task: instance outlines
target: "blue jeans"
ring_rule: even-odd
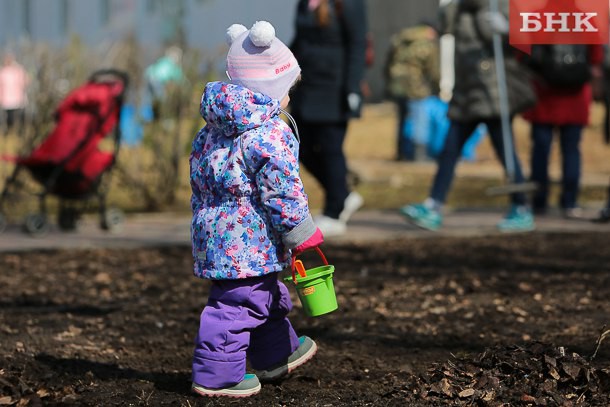
[[[488,130],[496,155],[501,162],[504,168],[506,168],[504,156],[504,145],[502,136],[501,123],[500,119],[488,119],[486,120],[467,122],[460,122],[452,120],[443,149],[438,159],[438,165],[437,170],[431,190],[430,197],[440,203],[444,203],[454,177],[455,167],[460,157],[461,152],[465,144],[473,134],[474,131],[480,123],[484,123]],[[524,183],[524,178],[519,159],[513,150],[513,160],[515,173],[513,182],[518,183]],[[515,205],[524,205],[528,202],[525,193],[519,192],[510,195],[511,203]]]
[[[533,147],[531,157],[531,166],[532,170],[531,179],[539,185],[533,197],[533,206],[535,210],[544,211],[548,204],[549,180],[548,169],[550,152],[555,128],[558,127],[562,162],[562,190],[560,198],[560,208],[565,209],[576,208],[579,190],[581,167],[581,157],[579,147],[583,125],[571,125],[555,126],[548,124],[533,123],[532,130]]]

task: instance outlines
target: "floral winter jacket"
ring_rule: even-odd
[[[287,124],[281,119],[279,102],[259,93],[255,93],[241,86],[219,82],[211,82],[206,85],[201,101],[200,112],[206,123],[194,139],[190,161],[191,205],[193,213],[191,229],[195,276],[209,279],[236,279],[260,276],[285,269],[290,263],[290,250],[306,241],[316,230],[309,211],[307,199],[299,174],[297,139]]]

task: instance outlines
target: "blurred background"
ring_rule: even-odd
[[[226,50],[225,31],[230,24],[239,23],[249,26],[259,20],[268,20],[275,26],[278,38],[289,44],[293,36],[296,0],[225,1],[215,0],[49,0],[1,0],[0,5],[0,48],[3,54],[11,54],[27,73],[28,78],[24,128],[12,128],[2,142],[2,180],[10,175],[15,157],[25,155],[43,140],[53,128],[56,109],[68,93],[85,83],[94,71],[110,68],[128,72],[129,81],[121,114],[122,147],[110,195],[111,201],[128,211],[169,209],[188,210],[188,169],[185,165],[192,138],[202,123],[198,114],[198,101],[206,81],[224,79]],[[391,36],[397,31],[424,18],[434,19],[439,5],[433,1],[424,2],[408,1],[399,3],[387,1],[369,2],[369,30],[375,45],[374,61],[366,73],[370,91],[367,99],[368,103],[381,103],[384,98],[384,56],[387,52]],[[172,82],[161,113],[153,104],[149,81],[155,74],[166,77],[158,80]],[[23,199],[17,198],[17,211],[36,211],[21,203]],[[162,66],[167,55],[176,65]],[[155,115],[162,115],[161,120],[153,120]],[[393,131],[388,128],[389,138]]]
[[[108,191],[108,203],[126,212],[157,211],[189,212],[188,156],[192,139],[203,123],[198,113],[199,99],[206,82],[224,78],[226,50],[225,31],[233,22],[249,26],[257,20],[269,20],[275,27],[279,38],[289,45],[294,33],[295,0],[0,0],[0,54],[13,56],[27,74],[27,103],[24,107],[23,126],[11,126],[0,139],[0,185],[3,189],[13,173],[17,157],[25,156],[53,130],[58,107],[68,94],[87,82],[93,73],[101,69],[115,69],[126,72],[129,77],[120,114],[120,151]],[[353,182],[365,198],[365,208],[395,209],[406,202],[425,199],[435,168],[434,160],[397,160],[396,126],[399,119],[396,105],[387,92],[387,61],[393,37],[402,30],[424,22],[437,22],[440,1],[432,0],[368,0],[368,14],[371,60],[366,73],[367,94],[363,118],[350,122],[345,147]],[[449,206],[491,206],[505,204],[505,197],[485,197],[484,188],[502,183],[504,174],[486,138],[482,138],[459,167]],[[601,206],[605,200],[610,163],[602,134],[603,106],[597,102],[593,106],[591,124],[586,128],[582,146],[583,156],[582,202]],[[448,100],[453,85],[452,42],[450,35],[440,37],[441,98]],[[7,218],[39,210],[39,202],[20,195],[24,188],[17,188],[17,195],[0,208]],[[530,147],[529,124],[517,116],[514,123],[517,146],[526,173]],[[304,170],[304,178],[313,209],[320,209],[321,191]],[[553,157],[550,172],[556,181],[561,175],[559,159]],[[155,103],[157,87],[163,86],[163,104]],[[47,204],[52,208],[62,205],[51,198]],[[110,136],[106,141],[108,150],[114,149]],[[551,194],[558,195],[554,183]],[[553,146],[552,157],[559,154]]]
[[[224,72],[225,32],[227,27],[235,22],[250,26],[257,20],[268,20],[274,25],[281,40],[288,44],[293,36],[297,0],[258,0],[254,2],[239,0],[43,0],[1,0],[0,5],[0,47],[22,50],[44,46],[55,50],[79,46],[87,50],[87,58],[82,58],[95,66],[99,64],[126,65],[123,48],[137,46],[138,55],[130,54],[133,59],[137,56],[137,63],[145,66],[161,54],[165,46],[178,45],[190,53],[197,53],[198,61],[193,64],[198,74],[206,74],[209,69]],[[388,49],[390,37],[401,29],[425,19],[435,20],[439,4],[438,0],[415,1],[368,0],[369,30],[374,38],[378,61],[382,60]],[[367,74],[372,91],[371,101],[380,101],[383,97],[383,66],[375,63]],[[77,63],[83,69],[90,68],[82,60]],[[34,63],[24,59],[23,63]]]

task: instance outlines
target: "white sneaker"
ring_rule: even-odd
[[[357,210],[363,205],[364,201],[362,196],[358,192],[352,191],[344,201],[344,210],[340,213],[339,218],[342,222],[346,223]]]
[[[319,229],[325,237],[339,236],[345,234],[347,228],[345,222],[338,219],[334,219],[324,215],[319,215],[314,217],[314,222]]]

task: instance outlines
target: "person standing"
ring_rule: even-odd
[[[194,275],[212,281],[209,298],[200,318],[200,327],[196,338],[192,367],[192,390],[202,396],[248,397],[258,393],[261,388],[260,381],[276,380],[311,359],[317,351],[317,344],[307,336],[298,337],[287,316],[293,305],[287,288],[278,278],[278,273],[291,266],[291,257],[323,243],[323,235],[314,223],[309,211],[308,200],[299,174],[298,155],[298,138],[280,116],[290,101],[288,92],[300,75],[299,64],[286,45],[275,36],[275,28],[267,21],[257,21],[249,31],[243,25],[233,24],[227,31],[227,39],[231,45],[226,59],[229,82],[208,82],[201,99],[200,112],[206,124],[194,138],[190,160],[191,205],[193,214],[191,228]],[[246,375],[246,359],[257,373]]]
[[[590,107],[593,96],[591,80],[602,76],[603,47],[599,45],[561,44],[533,46],[530,61],[534,71],[538,73],[534,81],[534,85],[538,99],[536,106],[524,113],[523,117],[531,123],[532,148],[531,153],[531,180],[538,184],[533,196],[533,212],[542,215],[548,211],[549,179],[548,169],[551,147],[555,130],[558,134],[561,152],[562,186],[559,205],[565,218],[582,218],[582,210],[578,205],[581,169],[580,141],[583,129],[589,122]]]
[[[297,5],[295,33],[291,48],[302,69],[302,79],[291,94],[291,110],[301,133],[300,158],[303,164],[321,185],[325,195],[323,213],[313,218],[326,237],[340,235],[346,233],[346,223],[356,210],[362,206],[364,200],[357,192],[349,190],[347,165],[343,147],[350,119],[360,117],[362,105],[362,86],[366,65],[367,25],[365,0],[300,0]]]
[[[186,77],[181,66],[182,62],[182,50],[176,46],[170,46],[165,52],[163,56],[147,67],[144,73],[146,84],[146,98],[152,109],[152,113],[153,119],[159,119],[162,115],[162,106],[168,103],[171,99],[169,94],[170,86],[174,85],[178,86],[186,82]],[[172,106],[168,109],[172,115],[178,114],[179,108],[176,106]],[[176,103],[176,101],[171,102]]]
[[[388,93],[398,106],[397,155],[398,160],[414,161],[428,158],[427,148],[432,130],[429,119],[432,115],[425,106],[430,97],[438,97],[440,80],[439,48],[437,30],[428,21],[417,25],[403,29],[392,37],[386,65],[386,85]],[[411,125],[404,127],[407,119]],[[412,130],[407,132],[407,128]]]
[[[508,0],[501,0],[500,12],[491,12],[489,0],[462,0],[451,2],[442,9],[442,24],[455,35],[455,72],[456,80],[449,106],[448,115],[451,121],[444,147],[438,159],[438,165],[429,196],[423,203],[404,205],[399,211],[410,222],[424,229],[437,230],[442,226],[443,218],[442,209],[453,180],[456,166],[463,147],[481,122],[486,125],[494,150],[506,170],[500,106],[498,79],[496,72],[492,39],[494,35],[502,35],[509,108],[511,116],[532,106],[535,101],[528,70],[520,64],[507,42],[508,24]],[[511,207],[504,219],[496,225],[500,231],[523,231],[535,229],[534,219],[528,206],[526,192],[515,192],[510,195]],[[512,181],[517,184],[525,183],[518,156],[513,150],[512,160],[515,171]]]
[[[4,126],[5,136],[17,122],[19,126],[19,133],[22,133],[25,123],[25,109],[27,105],[27,95],[26,91],[29,83],[29,76],[26,70],[16,60],[13,54],[9,52],[5,54],[2,67],[0,67],[0,109],[4,118]]]

